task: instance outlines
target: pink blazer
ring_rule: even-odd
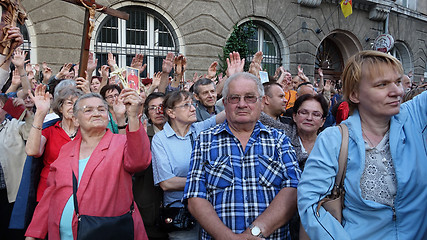
[[[124,135],[114,134],[108,130],[92,154],[83,173],[77,192],[77,198],[80,214],[96,216],[118,216],[128,212],[133,199],[132,188],[132,174],[146,169],[151,161],[150,142],[144,129],[141,124],[137,132],[128,132]],[[60,239],[59,225],[61,216],[66,203],[72,194],[72,169],[78,176],[78,162],[81,139],[80,133],[76,139],[63,146],[56,161],[51,165],[47,183],[47,188],[35,211],[33,218],[25,235],[37,238],[44,238],[49,232],[49,239]],[[135,210],[133,214],[135,239],[142,240],[148,240],[140,214],[135,204]],[[74,239],[77,234],[77,219],[74,213],[72,225]]]

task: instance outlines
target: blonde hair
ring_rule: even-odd
[[[384,69],[378,67],[379,65],[384,64],[391,67],[400,74],[403,74],[403,70],[402,65],[399,60],[392,56],[388,54],[377,51],[370,50],[366,50],[358,53],[350,58],[347,63],[342,74],[343,86],[343,94],[344,100],[348,101],[349,107],[349,114],[352,114],[354,110],[358,107],[357,103],[353,103],[350,99],[350,96],[353,92],[358,91],[359,87],[360,80],[364,77],[373,78],[371,77],[385,74]]]

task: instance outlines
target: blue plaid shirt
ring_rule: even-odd
[[[295,154],[288,137],[279,130],[265,127],[261,122],[257,122],[245,149],[243,150],[239,140],[231,133],[227,121],[201,133],[195,143],[191,159],[190,167],[184,192],[184,199],[195,197],[207,199],[212,205],[222,222],[235,233],[242,233],[269,205],[282,188],[289,187],[296,188],[301,174]],[[286,224],[270,235],[268,239],[290,239],[288,226]],[[203,230],[201,239],[211,239],[207,232]]]

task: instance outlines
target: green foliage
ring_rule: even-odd
[[[227,67],[226,59],[228,58],[230,53],[234,51],[239,53],[241,58],[246,58],[247,56],[251,56],[256,53],[250,50],[248,44],[250,39],[256,32],[256,27],[251,21],[246,23],[239,26],[236,25],[232,28],[234,29],[231,35],[223,48],[223,52],[222,56],[218,55],[219,59],[218,68],[218,72],[225,74]],[[245,71],[249,69],[250,62],[246,61],[245,64]]]

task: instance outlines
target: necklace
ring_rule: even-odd
[[[369,144],[371,147],[375,147],[375,146],[365,133],[362,127],[362,133],[366,139],[367,141],[368,139]]]
[[[61,127],[64,131],[65,133],[66,131],[66,133],[70,138],[71,139],[75,138],[75,137],[77,134],[77,130],[75,130],[73,134],[70,134],[66,129],[65,131],[65,127],[64,129],[61,121],[60,125]]]

